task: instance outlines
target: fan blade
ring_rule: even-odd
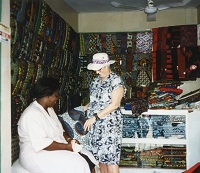
[[[147,15],[147,21],[156,21],[156,13],[150,13],[148,14]]]
[[[159,11],[164,10],[169,8],[173,8],[180,7],[187,5],[191,0],[182,0],[182,2],[173,3],[158,5],[157,7]]]
[[[113,6],[116,8],[129,9],[143,10],[144,10],[144,8],[131,6],[132,5],[126,5],[118,3],[119,2],[112,1],[111,4]]]

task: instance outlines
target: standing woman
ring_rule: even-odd
[[[53,108],[60,96],[58,91],[59,87],[59,83],[57,79],[45,77],[38,80],[35,85],[33,89],[33,97],[35,99],[24,111],[19,120],[18,125],[18,131],[20,142],[20,154],[19,159],[22,166],[27,170],[32,173],[90,173],[90,170],[88,164],[84,158],[76,152],[73,152],[73,145],[75,141],[70,139],[64,131],[60,122]]]
[[[101,173],[119,173],[119,169],[120,153],[122,137],[122,125],[123,127],[122,115],[120,109],[120,105],[122,98],[125,94],[125,89],[124,84],[120,77],[111,71],[110,64],[112,64],[116,61],[112,60],[109,60],[109,56],[105,53],[98,53],[93,55],[93,61],[87,66],[88,70],[94,70],[98,75],[90,85],[90,103],[84,107],[87,111],[87,115],[89,119],[85,122],[84,126],[85,130],[89,130],[89,134],[90,144],[92,148],[92,152],[93,154],[99,162]]]

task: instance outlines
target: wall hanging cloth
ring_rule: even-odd
[[[181,26],[180,29],[180,47],[192,46],[196,47],[197,45],[197,25],[191,25],[187,26]]]
[[[153,32],[139,32],[137,33],[136,42],[136,52],[139,53],[151,53],[153,44]]]
[[[92,53],[92,55],[96,53],[97,53],[97,46],[98,34],[89,34],[89,51],[91,55]]]

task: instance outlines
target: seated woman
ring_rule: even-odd
[[[51,78],[40,78],[36,83],[33,89],[33,98],[35,99],[24,111],[18,123],[18,131],[20,142],[20,154],[19,159],[22,166],[30,172],[35,173],[67,173],[65,172],[74,173],[90,173],[90,169],[88,164],[84,158],[77,152],[73,152],[74,144],[75,141],[70,139],[64,131],[60,122],[55,112],[54,111],[53,107],[59,99],[59,83],[57,79]]]

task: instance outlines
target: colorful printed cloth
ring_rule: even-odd
[[[139,32],[137,33],[136,44],[136,52],[139,53],[150,53],[152,51],[153,41],[153,32]]]

